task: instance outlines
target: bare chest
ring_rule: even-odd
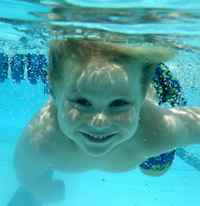
[[[51,166],[56,170],[64,171],[69,172],[82,172],[92,170],[99,170],[111,172],[123,172],[135,169],[141,162],[145,161],[145,157],[139,147],[134,145],[130,145],[126,146],[126,144],[122,145],[120,149],[115,149],[106,155],[100,158],[91,157],[86,154],[78,148],[73,146],[67,142],[61,146],[56,145],[56,148],[61,148],[58,150],[51,148],[52,151],[49,156],[48,160]]]

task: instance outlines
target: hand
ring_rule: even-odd
[[[54,180],[53,183],[53,189],[52,187],[53,191],[53,195],[54,197],[53,196],[54,201],[60,201],[65,199],[65,185],[64,181],[60,180]]]
[[[48,184],[41,183],[41,185],[38,185],[37,190],[35,188],[33,194],[38,201],[44,203],[51,203],[61,201],[65,199],[65,186],[64,181],[60,180],[53,180],[50,182],[48,182]]]

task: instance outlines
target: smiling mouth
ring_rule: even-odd
[[[115,133],[109,135],[103,136],[95,136],[85,133],[81,132],[82,135],[83,133],[84,137],[85,137],[90,141],[97,143],[102,143],[108,141],[110,139],[115,135],[117,134]]]

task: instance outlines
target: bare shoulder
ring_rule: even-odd
[[[140,144],[143,148],[143,150],[146,156],[149,157],[158,155],[162,153],[168,152],[177,148],[185,147],[194,144],[199,144],[200,142],[199,134],[200,134],[199,124],[200,120],[200,107],[187,107],[167,108],[163,108],[159,106],[154,102],[147,99],[145,102],[141,111],[140,131],[139,136]]]
[[[49,139],[53,130],[54,125],[53,116],[53,111],[51,107],[50,102],[47,102],[41,109],[32,119],[28,124],[22,134],[19,138],[15,149],[14,158],[14,163],[16,174],[21,183],[25,184],[43,173],[48,170],[49,164],[41,148],[45,148],[45,145],[48,151],[48,144],[50,143]]]
[[[48,101],[47,101],[37,114],[34,116],[30,122],[27,127],[26,132],[30,133],[33,135],[32,138],[33,141],[38,141],[44,139],[42,138],[47,138],[56,130],[57,126],[56,109],[51,100],[50,100]]]
[[[178,146],[176,140],[175,141],[176,135],[177,127],[179,123],[178,122],[177,118],[173,115],[170,109],[166,109],[161,107],[157,105],[152,101],[146,100],[141,111],[141,119],[140,123],[141,131],[141,141],[147,156],[155,156],[160,154],[174,149]]]
[[[56,131],[58,136],[59,131],[57,127],[56,115],[56,111],[51,101],[48,101],[40,110],[39,112],[35,114],[22,133],[22,134],[17,143],[17,150],[22,150],[26,153],[30,153],[38,156],[42,154],[41,151],[45,150],[46,151],[51,147],[49,146],[53,143],[52,139],[55,135]]]

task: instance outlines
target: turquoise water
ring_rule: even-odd
[[[189,2],[176,0],[154,1],[132,1],[128,0],[120,1],[111,0],[61,1],[1,0],[0,5],[0,51],[11,56],[16,54],[39,53],[47,56],[47,44],[50,39],[72,36],[84,36],[94,38],[102,38],[106,41],[122,42],[134,44],[147,44],[170,45],[178,51],[174,59],[166,63],[177,78],[183,88],[189,106],[200,106],[200,77],[199,73],[200,57],[200,4],[198,0]],[[152,206],[198,205],[200,201],[199,193],[200,177],[200,170],[193,161],[200,158],[200,147],[196,145],[185,148],[189,158],[185,158],[181,152],[177,155],[170,171],[162,177],[154,178],[145,176],[137,170],[119,174],[114,174],[96,171],[79,174],[64,174],[57,172],[57,176],[65,180],[66,186],[66,201],[55,205],[60,206],[65,205],[74,206],[87,205],[98,206],[102,205],[107,206]],[[0,84],[0,183],[0,206],[4,206],[16,189],[18,185],[12,165],[13,151],[16,141],[26,124],[44,103],[48,99],[48,95],[44,94],[44,85],[40,82],[33,86],[26,78],[19,84],[14,83],[10,73],[8,79]]]

